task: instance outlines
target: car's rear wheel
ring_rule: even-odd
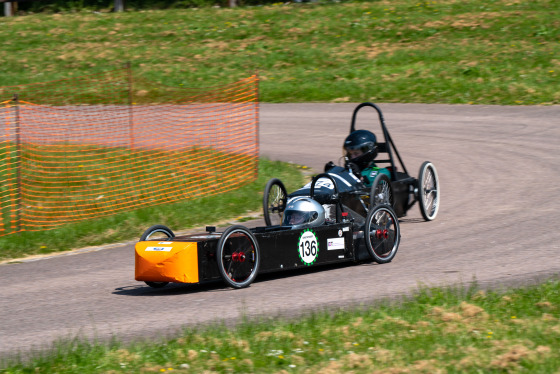
[[[156,225],[147,229],[142,235],[139,241],[163,241],[171,239],[175,236],[172,230],[167,227],[163,225]],[[167,285],[170,282],[158,282],[146,281],[145,284],[153,288],[161,288]]]
[[[366,219],[365,232],[366,246],[375,262],[382,264],[390,262],[396,255],[400,241],[400,228],[397,216],[392,207],[385,205],[379,205],[370,210]]]
[[[371,185],[370,194],[370,204],[369,208],[370,210],[374,208],[379,205],[383,205],[384,204],[393,207],[394,201],[393,192],[391,184],[389,177],[382,173],[378,173]]]
[[[263,200],[263,205],[264,219],[267,226],[280,225],[282,221],[282,216],[286,206],[287,198],[287,192],[285,187],[279,179],[273,178],[266,184]]]
[[[420,168],[418,180],[418,196],[420,204],[420,211],[425,220],[430,221],[435,219],[439,210],[440,196],[440,188],[437,171],[434,165],[430,161],[425,161]]]
[[[228,228],[222,235],[218,243],[217,252],[217,257],[219,272],[225,282],[230,286],[236,288],[243,288],[248,286],[252,283],[256,276],[260,265],[260,252],[257,240],[254,234],[246,227],[240,225],[236,225]]]
[[[153,241],[169,239],[175,237],[173,231],[166,226],[162,225],[154,225],[147,229],[141,236],[140,241]]]

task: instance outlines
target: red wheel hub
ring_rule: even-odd
[[[375,235],[377,239],[388,239],[389,235],[388,234],[388,229],[379,229],[377,230]]]
[[[236,252],[232,254],[232,260],[235,262],[244,262],[246,258],[246,257],[245,253],[241,252]]]

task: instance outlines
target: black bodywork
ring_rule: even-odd
[[[324,183],[318,183],[317,196],[316,200],[323,204],[328,201],[338,199],[351,214],[355,220],[366,217],[369,210],[377,205],[384,204],[391,206],[399,217],[403,217],[414,204],[419,201],[422,214],[426,220],[433,220],[437,213],[439,201],[439,184],[435,168],[431,162],[427,161],[421,166],[418,179],[410,176],[389,132],[380,108],[375,104],[367,102],[358,105],[353,111],[350,129],[350,134],[356,130],[357,114],[364,108],[372,108],[377,112],[381,129],[377,136],[377,144],[378,155],[374,162],[377,166],[386,168],[392,174],[390,179],[380,173],[374,180],[371,187],[366,187],[359,179],[359,174],[349,160],[345,159],[342,167],[330,162],[325,165],[325,172],[314,178],[329,178],[338,190],[336,193],[332,185],[328,186]],[[290,199],[300,196],[311,196],[311,183],[289,194],[281,181],[273,178],[266,185],[263,201],[264,218],[267,225],[272,225],[281,218],[283,210]],[[334,199],[329,196],[339,193]]]
[[[221,279],[234,288],[244,288],[252,283],[257,274],[347,262],[374,261],[385,264],[393,260],[400,242],[400,230],[397,216],[391,206],[381,205],[369,211],[366,218],[358,221],[353,219],[337,197],[339,195],[335,187],[335,193],[329,197],[328,203],[338,207],[337,219],[312,227],[294,228],[290,226],[268,226],[249,228],[239,225],[232,226],[217,234],[214,227],[207,228],[207,233],[177,236],[167,227],[159,225],[151,227],[142,235],[141,240],[136,246],[136,279],[144,281],[151,287],[161,287],[170,282],[197,283]],[[187,251],[191,250],[189,258],[196,262],[196,266],[191,266],[192,262],[181,262],[182,247]],[[314,196],[314,185],[320,178],[315,178],[311,188],[311,196]],[[195,253],[191,249],[192,244],[196,244]],[[180,263],[189,270],[181,269]],[[158,253],[154,261],[154,252]],[[143,258],[149,256],[149,261]]]
[[[362,232],[354,233],[354,225],[350,222],[335,224],[330,224],[312,228],[293,230],[288,227],[258,227],[249,229],[256,238],[261,256],[258,270],[259,274],[337,263],[365,260],[372,260],[366,248]],[[217,280],[222,279],[218,265],[217,251],[220,234],[208,235],[206,239],[202,239],[200,235],[176,237],[172,239],[176,241],[198,241],[199,276],[201,281]],[[318,240],[317,255],[315,260],[311,263],[304,261],[300,255],[299,240],[303,232],[313,232]],[[232,247],[243,248],[247,239],[244,234],[230,239]],[[344,248],[329,249],[328,239],[344,239]]]

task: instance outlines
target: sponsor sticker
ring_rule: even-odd
[[[163,252],[170,252],[172,248],[173,247],[148,247],[144,250],[146,251]]]
[[[158,244],[165,245],[173,244],[173,242],[158,242]]]
[[[345,227],[344,226],[343,231],[346,232],[350,231],[350,228],[349,227]]]
[[[316,181],[315,186],[315,188],[319,188],[323,187],[329,189],[334,189],[334,186],[332,182],[329,178],[320,178]],[[302,188],[311,188],[312,181],[311,182],[307,184]]]
[[[345,249],[345,241],[343,237],[341,238],[328,238],[327,241],[327,250],[334,250]]]
[[[302,262],[306,265],[312,265],[316,260],[318,256],[319,248],[317,237],[314,231],[310,229],[305,229],[301,234],[299,238],[298,246],[298,250],[299,256]]]

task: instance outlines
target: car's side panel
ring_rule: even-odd
[[[254,234],[257,240],[261,257],[259,273],[264,273],[352,261],[357,261],[354,239],[354,225],[350,222],[296,230],[283,227],[269,227],[255,230]],[[212,234],[201,234],[178,237],[164,241],[142,241],[137,243],[135,249],[135,279],[141,281],[187,283],[197,283],[221,279],[216,256],[219,233]]]
[[[222,279],[218,269],[217,259],[216,255],[217,251],[218,238],[210,240],[206,240],[199,242],[198,260],[200,281],[204,281],[217,280]]]
[[[263,233],[255,233],[261,253],[261,261],[259,273],[315,266],[325,264],[355,260],[352,239],[352,223],[345,223],[298,230],[274,231]]]
[[[198,254],[198,242],[188,242],[170,241],[142,241],[137,243],[135,247],[135,279],[140,281],[167,282],[199,283]]]
[[[398,173],[400,180],[391,182],[393,193],[394,199],[394,203],[393,207],[398,217],[406,216],[407,210],[410,208],[409,203],[409,198],[412,191],[414,187],[415,179],[410,177],[403,173]]]

